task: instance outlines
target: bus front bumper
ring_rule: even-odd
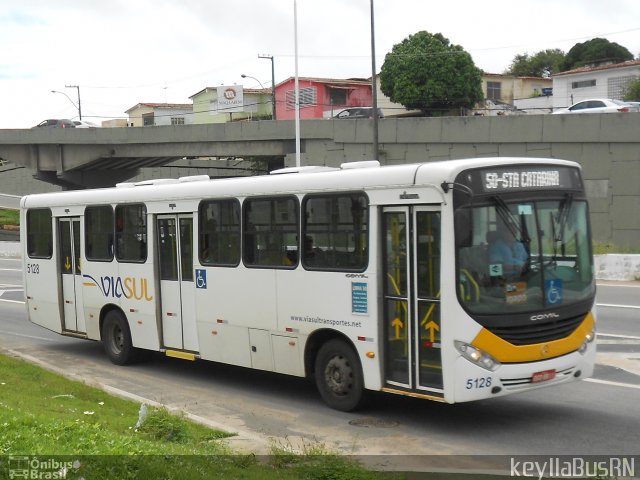
[[[590,377],[593,373],[596,353],[596,344],[592,341],[583,353],[577,351],[558,357],[542,361],[524,363],[502,364],[494,371],[487,370],[462,357],[458,357],[455,362],[454,389],[454,395],[453,402],[464,402],[500,396],[574,381]]]

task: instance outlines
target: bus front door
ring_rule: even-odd
[[[63,331],[86,333],[82,295],[81,250],[80,217],[71,217],[58,219],[58,227],[60,242],[59,266],[61,274],[64,319],[63,320]]]
[[[195,313],[193,247],[193,217],[189,214],[159,215],[157,219],[157,247],[160,276],[160,287],[162,319],[163,343],[165,347],[198,352],[198,346]]]
[[[440,336],[441,332],[440,309],[440,272],[441,266],[440,249],[440,211],[437,207],[415,206],[383,208],[383,238],[384,300],[385,382],[387,387],[415,392],[436,397],[443,397],[442,369]]]

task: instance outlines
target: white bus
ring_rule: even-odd
[[[344,412],[358,408],[366,389],[453,403],[489,398],[584,378],[592,375],[595,356],[594,280],[587,204],[579,165],[568,161],[526,158],[487,158],[380,167],[378,162],[353,162],[337,168],[307,167],[278,170],[266,176],[214,180],[201,176],[118,184],[115,188],[28,195],[20,200],[26,301],[30,321],[63,335],[102,341],[108,357],[116,364],[131,364],[145,349],[188,360],[202,359],[314,379],[325,403]]]

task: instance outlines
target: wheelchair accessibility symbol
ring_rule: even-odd
[[[545,280],[545,292],[547,303],[551,305],[563,303],[563,287],[562,280],[556,279],[551,280]]]
[[[195,270],[196,276],[196,288],[201,289],[207,289],[206,270],[204,269],[197,269]]]

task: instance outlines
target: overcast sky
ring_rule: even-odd
[[[80,85],[83,118],[94,121],[125,116],[125,111],[140,102],[190,103],[189,96],[208,86],[243,84],[247,88],[260,87],[256,80],[240,78],[243,73],[257,78],[265,87],[271,88],[271,63],[257,57],[259,53],[274,55],[276,83],[294,75],[294,0],[0,0],[0,128],[28,128],[47,118],[77,118],[77,110],[67,98],[50,90],[63,91],[75,102],[77,91],[64,85]],[[576,43],[601,36],[628,48],[637,58],[640,54],[640,2],[633,0],[495,0],[486,3],[475,0],[374,0],[377,62],[378,71],[391,47],[416,31],[439,32],[471,54],[476,65],[487,72],[502,74],[516,54],[558,48],[567,51]],[[370,0],[297,0],[299,75],[338,78],[371,77],[370,42]]]

